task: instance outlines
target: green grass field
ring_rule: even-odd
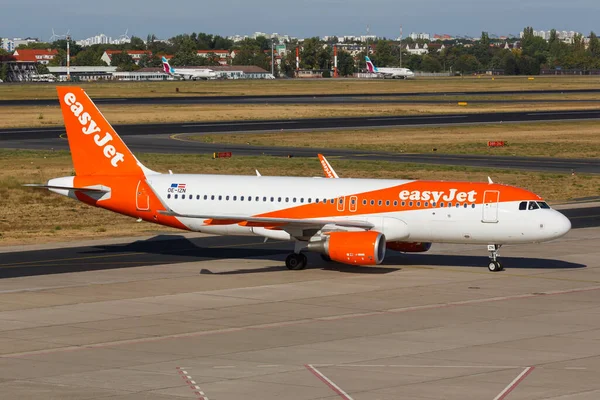
[[[600,88],[600,78],[592,76],[558,77],[535,77],[532,81],[525,76],[495,77],[483,76],[479,77],[470,76],[466,77],[420,78],[412,80],[352,79],[319,79],[305,80],[301,79],[267,80],[189,81],[139,82],[101,82],[76,84],[83,87],[91,97],[143,97],[166,96],[220,96],[224,95],[245,96],[255,95],[340,94],[373,93],[442,92],[456,91],[543,90],[587,89]],[[0,84],[0,99],[44,99],[56,97],[55,84]]]

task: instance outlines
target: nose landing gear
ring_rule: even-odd
[[[494,245],[488,245],[488,249],[490,261],[488,265],[488,270],[492,272],[496,272],[501,271],[504,269],[502,265],[497,259],[501,245],[497,245],[493,244]]]

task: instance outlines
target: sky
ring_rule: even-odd
[[[365,35],[369,25],[371,34],[391,38],[398,37],[401,24],[405,38],[410,32],[443,33],[462,36],[479,36],[483,30],[498,35],[518,34],[526,26],[532,26],[536,30],[573,30],[587,34],[591,31],[600,32],[600,0],[504,0],[500,1],[472,0],[414,0],[410,2],[401,0],[243,0],[172,0],[167,2],[154,0],[104,0],[100,2],[76,2],[64,0],[18,0],[2,6],[0,37],[37,37],[41,40],[49,40],[53,28],[57,34],[69,32],[74,39],[83,39],[101,33],[116,38],[128,29],[128,34],[143,37],[152,32],[159,38],[168,38],[180,33],[203,32],[225,36],[251,34],[257,31],[301,37],[332,35]]]

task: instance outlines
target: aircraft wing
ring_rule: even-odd
[[[266,227],[279,226],[317,227],[320,228],[326,225],[334,225],[342,227],[350,227],[366,229],[370,229],[374,227],[372,223],[364,221],[355,220],[329,219],[306,219],[284,218],[258,217],[235,215],[221,215],[199,214],[184,214],[178,213],[172,210],[158,211],[162,215],[184,218],[205,219],[208,225],[239,224],[243,226],[262,226]]]

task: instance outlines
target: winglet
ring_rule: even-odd
[[[489,184],[493,184],[494,183],[491,178],[491,177],[488,176],[488,182]]]
[[[322,154],[318,154],[319,159],[321,163],[324,173],[327,178],[340,178]]]
[[[260,177],[262,175],[260,173],[256,168],[255,173],[256,171],[256,175]]]

